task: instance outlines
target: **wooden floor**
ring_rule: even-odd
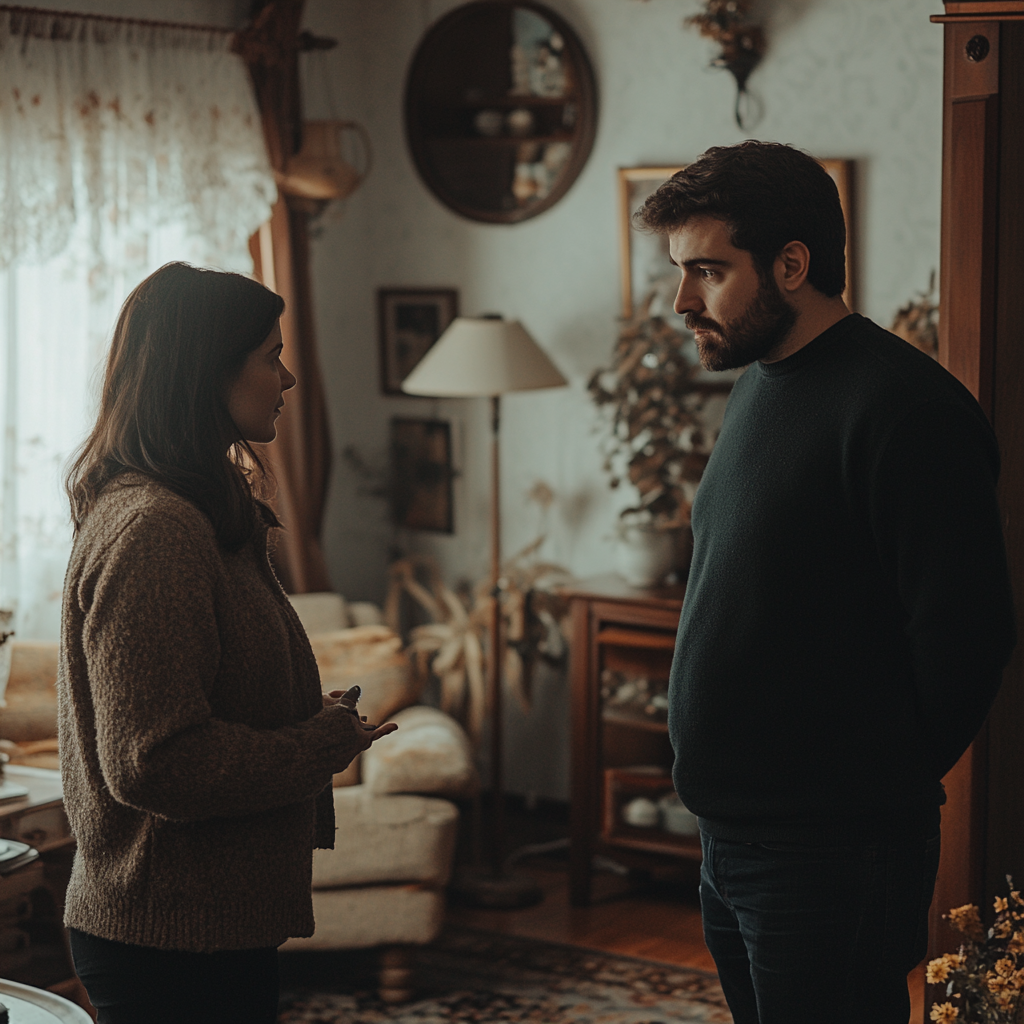
[[[641,885],[609,874],[595,874],[595,901],[587,908],[569,906],[567,874],[563,868],[529,865],[529,870],[546,894],[541,904],[520,910],[484,910],[461,907],[450,907],[447,919],[452,923],[659,961],[714,972],[714,962],[704,945],[696,886]],[[910,988],[912,1005],[911,1024],[922,1024],[924,1017],[924,967],[911,974]]]

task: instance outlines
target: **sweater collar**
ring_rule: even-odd
[[[787,358],[771,363],[756,362],[757,368],[761,376],[767,378],[783,377],[798,371],[818,358],[820,354],[828,349],[838,341],[847,336],[854,324],[862,319],[859,314],[851,313],[834,324]]]

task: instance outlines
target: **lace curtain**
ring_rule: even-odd
[[[0,607],[16,606],[15,627],[20,638],[54,639],[58,635],[61,589],[72,538],[61,478],[69,457],[85,437],[94,419],[104,357],[118,308],[129,291],[151,271],[171,259],[251,273],[248,239],[268,217],[276,192],[246,67],[230,49],[230,34],[88,18],[0,11],[0,422],[3,426],[0,476]]]

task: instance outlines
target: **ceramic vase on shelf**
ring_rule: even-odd
[[[659,529],[649,522],[623,522],[618,525],[616,541],[616,570],[630,585],[638,587],[654,586],[662,583],[665,577],[675,567],[677,548],[676,531]]]

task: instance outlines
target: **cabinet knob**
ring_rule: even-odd
[[[985,60],[990,51],[990,43],[988,38],[983,35],[979,34],[972,37],[965,45],[965,55],[968,60],[975,63],[979,63]]]

